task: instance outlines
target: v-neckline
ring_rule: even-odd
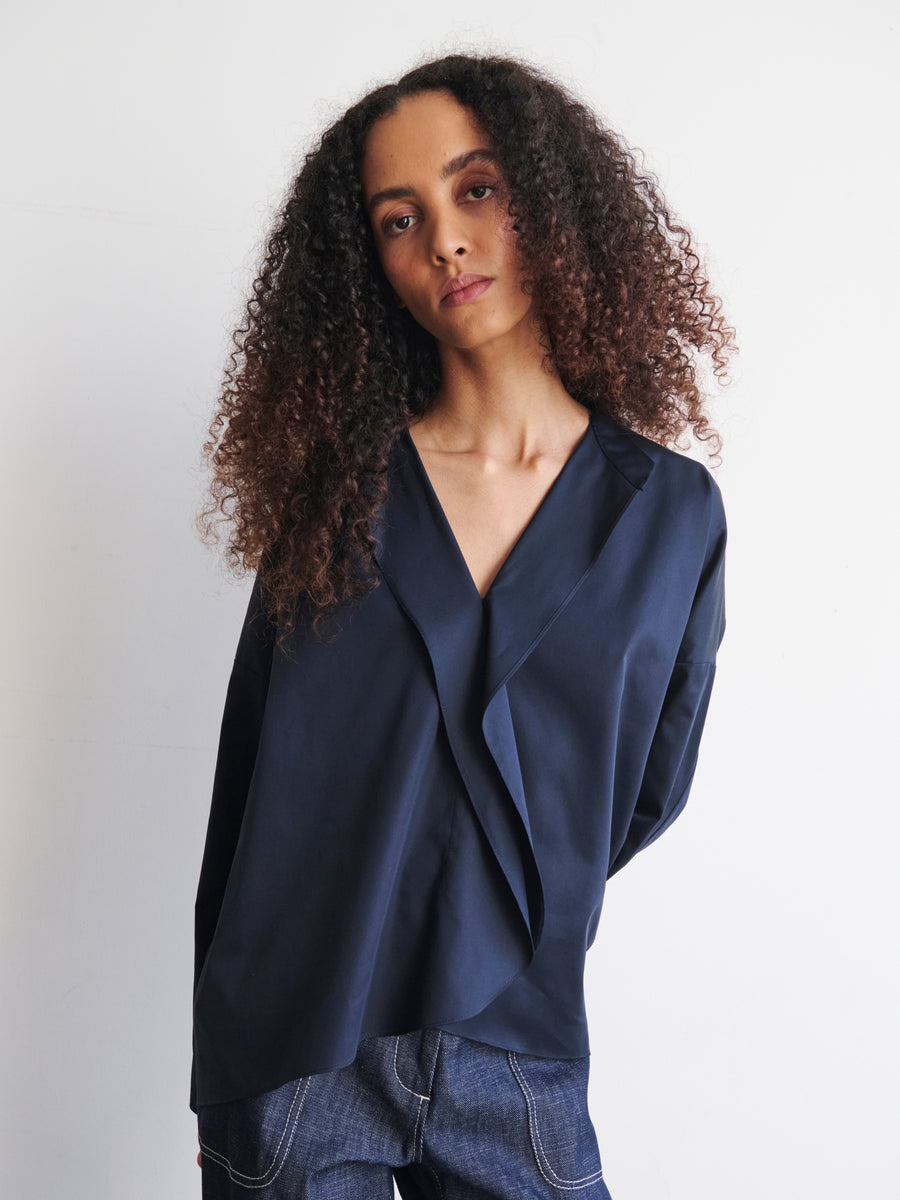
[[[408,428],[402,430],[412,454],[412,459],[432,500],[436,513],[467,579],[469,587],[483,608],[486,604],[511,560],[534,527],[553,494],[560,490],[559,484],[588,441],[593,435],[593,411],[588,409],[588,425],[572,449],[529,519],[495,573],[485,594],[481,595],[454,531]]]
[[[484,597],[480,595],[456,545],[412,440],[399,434],[391,451],[391,472],[384,504],[369,517],[378,568],[397,604],[420,633],[432,661],[442,705],[465,705],[462,696],[482,695],[482,713],[504,683],[539,643],[590,573],[627,508],[645,486],[656,460],[634,435],[598,407],[587,405],[592,429],[574,448],[528,525],[510,551]],[[483,634],[485,640],[483,669],[471,660]]]

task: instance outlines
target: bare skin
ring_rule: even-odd
[[[428,413],[408,430],[453,532],[473,582],[482,598],[589,424],[588,411],[568,394],[555,372],[544,365],[540,331],[533,317],[531,297],[522,290],[517,238],[507,213],[505,183],[497,163],[477,156],[454,171],[448,169],[473,151],[494,149],[472,114],[449,93],[441,91],[406,97],[393,112],[377,121],[368,135],[360,173],[380,260],[398,301],[437,341],[442,369],[441,385]],[[492,279],[488,288],[460,305],[449,306],[441,300],[446,283],[466,271]]]
[[[448,433],[440,427],[432,429],[423,421],[410,426],[410,433],[479,594],[484,599],[500,568],[588,426],[587,413],[581,406],[577,418],[549,431],[545,448],[538,447],[532,452],[510,450],[508,459],[482,449],[461,428],[448,449],[440,441]]]

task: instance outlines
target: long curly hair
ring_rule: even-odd
[[[325,131],[294,179],[269,237],[230,359],[202,455],[213,471],[207,506],[196,519],[204,541],[217,539],[223,521],[228,526],[227,559],[236,572],[257,571],[264,607],[284,644],[301,613],[321,639],[330,616],[378,586],[370,519],[386,499],[388,456],[398,435],[428,409],[441,380],[436,340],[397,304],[378,257],[359,180],[367,132],[404,97],[430,89],[447,90],[468,108],[492,141],[505,181],[509,215],[515,222],[524,280],[553,365],[567,392],[590,408],[595,405],[627,427],[662,444],[678,444],[688,428],[717,455],[722,441],[707,419],[696,370],[705,356],[720,384],[726,383],[734,331],[724,320],[686,228],[670,215],[654,175],[640,172],[634,151],[565,88],[526,63],[503,57],[454,54],[421,65],[363,97]]]

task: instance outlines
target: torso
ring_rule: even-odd
[[[506,464],[474,452],[444,451],[430,447],[421,425],[410,425],[409,432],[479,595],[484,598],[505,560],[532,518],[576,446],[588,429],[589,419],[586,411],[581,430],[565,442],[561,450],[536,456],[530,463]]]

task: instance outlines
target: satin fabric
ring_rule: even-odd
[[[666,829],[688,800],[724,626],[725,519],[720,490],[704,465],[626,430],[594,407],[589,425],[482,600],[408,432],[392,447],[387,501],[372,521],[380,586],[337,618],[337,636],[325,645],[299,633],[286,656],[276,649],[254,585],[229,681],[195,911],[194,1025],[190,1107],[239,1099],[353,1062],[360,1039],[434,1027],[526,1054],[573,1059],[590,1051],[583,993],[584,956],[596,933],[606,881]]]

